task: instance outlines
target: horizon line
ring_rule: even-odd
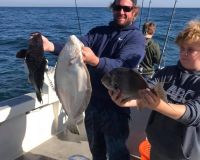
[[[17,7],[42,7],[40,8],[44,7],[55,8],[53,7],[64,8],[75,8],[75,6],[0,6],[1,7],[14,7],[12,8]],[[109,6],[78,6],[78,8],[109,8]],[[157,6],[153,6],[151,8],[172,8],[174,7],[169,7]],[[200,7],[175,7],[178,8],[193,8],[195,9],[198,8],[196,9],[200,8]],[[146,7],[142,7],[144,8],[148,8],[150,7],[144,6]]]

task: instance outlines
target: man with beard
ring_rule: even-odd
[[[84,36],[79,39],[84,43],[85,47],[82,48],[83,59],[87,66],[90,74],[92,86],[92,94],[90,103],[85,113],[85,125],[90,149],[94,160],[106,160],[107,158],[110,160],[129,160],[130,158],[129,152],[126,146],[126,141],[129,134],[129,128],[128,123],[130,116],[130,111],[126,108],[120,108],[113,102],[108,94],[107,90],[101,83],[101,79],[104,74],[110,71],[114,68],[120,67],[135,68],[143,59],[145,52],[145,40],[143,35],[135,25],[134,22],[140,9],[136,5],[136,0],[115,0],[110,7],[113,13],[113,21],[108,24],[110,25],[99,26],[92,29]],[[58,55],[63,47],[63,45],[50,42],[47,38],[43,36],[44,50]]]

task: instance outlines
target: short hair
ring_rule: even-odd
[[[180,46],[181,44],[185,42],[189,43],[193,43],[197,42],[200,43],[200,20],[196,20],[198,19],[189,21],[187,25],[184,30],[180,32],[176,38],[175,43],[176,41],[176,44]]]
[[[145,22],[143,25],[143,26],[142,30],[143,34],[147,34],[152,35],[155,33],[156,28],[156,24],[153,22]]]

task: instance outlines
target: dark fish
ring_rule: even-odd
[[[17,51],[16,57],[18,58],[22,58],[26,61],[25,62],[27,65],[29,73],[29,78],[28,76],[29,81],[33,86],[35,90],[37,98],[40,103],[42,102],[42,98],[41,93],[43,85],[44,79],[44,73],[46,69],[47,61],[45,57],[44,56],[43,43],[41,34],[38,32],[33,32],[35,33],[31,33],[28,45],[28,49],[23,49],[18,52]]]
[[[166,100],[166,96],[162,86],[164,85],[162,83],[158,83],[154,88],[150,88],[144,78],[142,77],[140,73],[133,69],[125,68],[116,68],[111,71],[103,76],[101,80],[103,85],[108,89],[111,90],[115,91],[119,89],[123,97],[123,98],[130,99],[134,99],[139,98],[138,92],[140,89],[144,89],[149,88],[157,95],[163,99],[164,100]]]

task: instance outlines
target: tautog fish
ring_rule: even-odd
[[[91,87],[90,76],[86,66],[84,62],[83,63],[81,48],[83,44],[76,36],[72,35],[71,35],[68,40],[58,57],[55,73],[55,89],[59,99],[65,111],[68,116],[67,127],[72,133],[79,134],[79,131],[77,125],[79,122],[83,121],[83,113],[88,105],[90,100],[92,89]]]
[[[33,32],[35,33],[31,33],[30,38],[28,43],[28,47],[27,49],[23,49],[18,52],[17,51],[16,57],[19,58],[23,58],[28,68],[29,76],[28,78],[30,83],[32,84],[35,90],[37,98],[39,102],[42,102],[42,97],[41,93],[43,85],[44,79],[44,73],[46,69],[47,61],[45,57],[44,56],[43,43],[41,34],[38,32]]]
[[[107,73],[103,76],[101,80],[103,85],[108,89],[113,91],[120,90],[122,96],[126,99],[135,99],[139,98],[138,92],[140,89],[144,89],[149,88],[157,95],[166,101],[166,96],[162,86],[164,85],[162,83],[158,83],[154,88],[150,88],[144,78],[140,75],[140,73],[133,69],[120,67],[122,68],[116,68]]]

